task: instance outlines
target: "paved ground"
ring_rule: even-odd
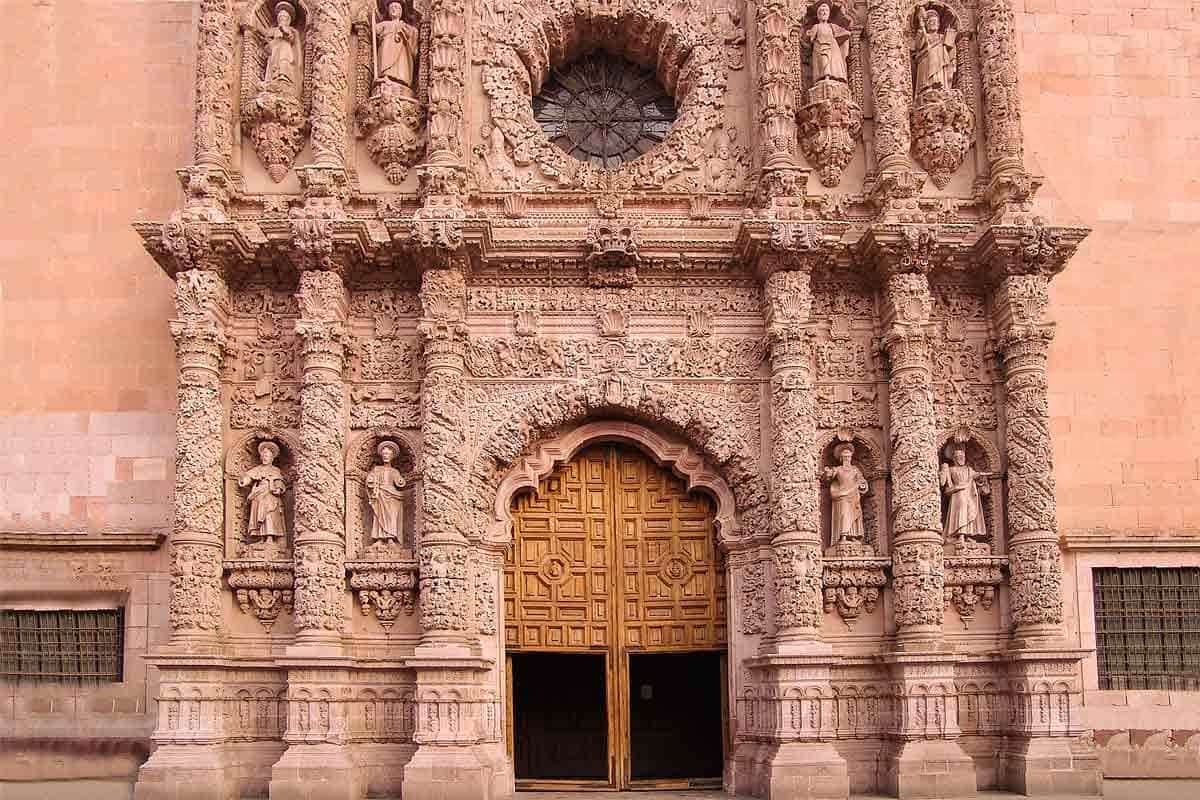
[[[132,800],[132,783],[120,780],[75,780],[56,782],[0,782],[0,800]],[[1200,800],[1200,780],[1109,780],[1105,782],[1105,800]],[[728,800],[729,796],[720,792],[706,791],[673,791],[669,792],[616,792],[590,793],[552,792],[521,792],[517,800]],[[969,798],[947,798],[947,800],[1014,800],[1022,796],[1009,793],[981,792]],[[888,800],[885,796],[869,795],[854,795],[851,800]]]

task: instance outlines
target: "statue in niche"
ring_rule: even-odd
[[[823,2],[816,9],[817,22],[804,33],[804,47],[811,51],[812,86],[827,80],[847,82],[847,63],[850,32],[830,21],[832,9],[831,4]]]
[[[981,496],[991,493],[987,482],[979,483],[979,479],[991,478],[995,473],[981,473],[966,463],[966,448],[961,444],[953,444],[950,449],[950,461],[942,464],[940,471],[940,485],[947,502],[944,524],[945,541],[959,543],[961,549],[969,550],[990,549],[987,544],[988,534]]]
[[[953,27],[941,32],[941,21],[938,11],[929,7],[923,14],[923,25],[917,35],[916,50],[916,76],[915,87],[917,96],[933,88],[941,88],[948,91],[952,88],[957,65],[957,33]]]
[[[481,127],[480,134],[484,144],[478,151],[487,168],[492,185],[498,188],[509,188],[517,184],[516,173],[516,166],[512,158],[508,153],[505,134],[500,127],[493,124],[486,124]]]
[[[381,463],[372,467],[366,478],[368,503],[373,515],[370,536],[373,543],[399,542],[403,534],[403,489],[406,482],[394,464],[399,452],[398,444],[389,440],[380,443],[376,449]]]
[[[394,92],[414,98],[414,79],[418,48],[418,30],[403,19],[403,3],[394,1],[387,4],[388,20],[374,21],[373,34],[376,51],[374,92],[384,94]]]
[[[823,477],[830,485],[831,507],[831,546],[838,547],[849,545],[862,548],[865,537],[865,531],[861,497],[868,492],[869,486],[861,470],[852,463],[855,450],[851,443],[845,442],[836,447],[834,455],[839,465],[824,468]]]
[[[298,31],[291,25],[295,19],[295,10],[291,3],[285,1],[275,5],[276,25],[262,33],[267,43],[267,59],[264,75],[264,90],[278,92],[289,92],[298,96],[300,92],[302,69],[302,55]]]
[[[261,541],[277,545],[286,534],[283,500],[287,485],[281,470],[275,463],[280,453],[280,447],[273,441],[267,440],[259,443],[257,450],[261,463],[247,471],[239,480],[240,488],[251,487],[248,496],[249,509],[247,525],[247,533],[251,541]]]

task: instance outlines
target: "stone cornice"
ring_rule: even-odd
[[[132,550],[157,550],[167,538],[167,531],[159,529],[127,530],[96,533],[85,531],[0,531],[0,550],[94,550],[109,551]]]

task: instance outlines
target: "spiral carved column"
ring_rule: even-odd
[[[350,0],[320,0],[312,5],[312,15],[308,35],[312,37],[313,60],[311,90],[311,146],[314,158],[313,167],[345,167],[348,123],[347,100],[349,89],[351,14]]]
[[[900,0],[872,0],[868,4],[867,30],[869,43],[874,125],[874,140],[878,172],[882,174],[894,171],[908,171],[911,166],[909,154],[911,143],[909,107],[912,94],[909,53],[903,37],[903,23]]]
[[[233,88],[235,26],[228,0],[204,0],[200,3],[198,28],[194,130],[194,162],[197,166],[228,169],[232,146]]]
[[[1014,16],[1011,0],[982,0],[979,6],[979,34],[980,74],[983,98],[987,157],[991,172],[991,188],[988,194],[1027,193],[1028,187],[1011,187],[1003,192],[999,187],[1021,181],[1023,174],[1023,141]]]

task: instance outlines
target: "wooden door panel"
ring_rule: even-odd
[[[724,564],[715,545],[714,504],[705,494],[688,494],[685,483],[637,449],[601,444],[583,450],[541,481],[537,492],[520,495],[514,502],[514,541],[505,558],[505,639],[509,652],[605,650],[609,653],[610,755],[618,766],[617,789],[629,785],[628,652],[718,650],[726,645]]]

